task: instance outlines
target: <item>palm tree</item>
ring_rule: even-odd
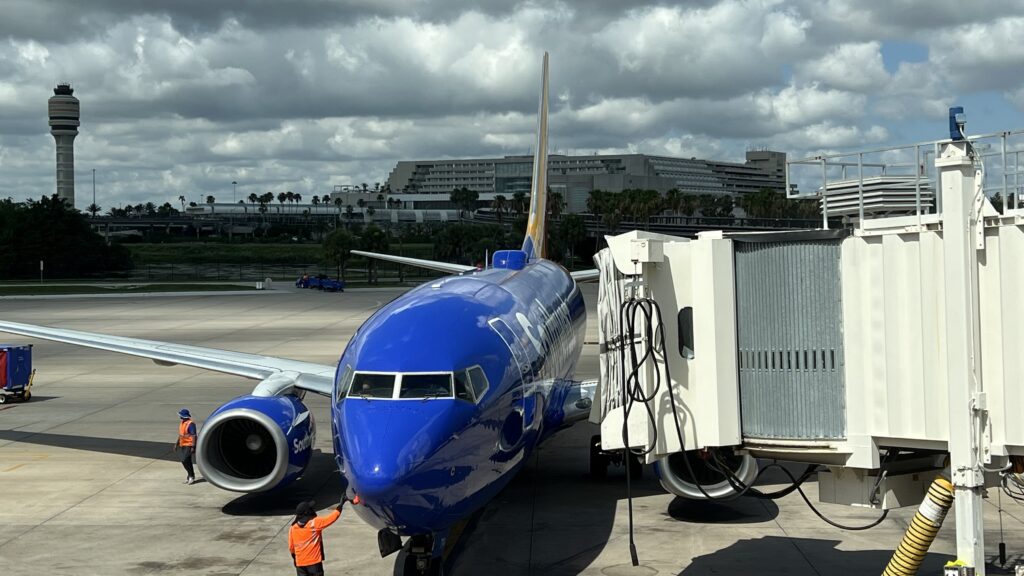
[[[184,195],[180,195],[178,198],[181,204],[182,208],[182,212],[184,212],[186,199]]]
[[[301,203],[302,198],[301,194],[297,193],[295,193],[294,196],[294,201],[297,203]]]
[[[102,208],[94,203],[93,203],[88,206],[87,211],[88,212],[90,213],[93,218],[95,218],[96,214],[102,210]]]
[[[323,246],[326,257],[331,261],[335,262],[337,266],[338,278],[344,281],[347,262],[351,255],[350,252],[355,245],[355,239],[347,230],[340,228],[328,235],[324,241]]]
[[[563,195],[559,192],[551,192],[549,187],[548,193],[547,212],[554,218],[559,218],[565,206]]]
[[[248,197],[249,202],[255,205],[259,199],[259,197],[254,193],[250,193]]]
[[[286,200],[292,204],[295,200],[295,193],[291,191],[286,191],[285,194],[286,196]]]
[[[363,208],[366,206],[366,201],[363,199],[361,198],[357,200],[357,206],[362,209]]]
[[[283,192],[281,192],[277,194],[277,199],[282,206],[288,198],[286,194]]]
[[[513,195],[513,208],[517,215],[523,212],[526,196],[524,192],[520,191],[516,191]]]
[[[311,202],[313,206],[317,206],[320,204],[320,200],[318,196],[314,195],[313,195],[311,199]]]
[[[508,208],[508,202],[507,198],[503,195],[495,195],[492,205],[497,217],[499,223],[501,223],[503,219],[503,214]]]
[[[577,214],[568,214],[561,220],[560,227],[561,235],[569,249],[570,254],[569,263],[571,268],[574,261],[574,257],[575,247],[586,238],[586,227],[582,217]]]
[[[215,202],[215,197],[211,195],[207,195],[209,196],[206,196],[206,203],[209,204],[214,204]]]
[[[373,224],[369,224],[364,230],[360,240],[360,247],[364,250],[371,252],[386,252],[388,248],[389,243],[387,235],[382,229]],[[376,259],[369,259],[370,281],[376,283],[377,277],[377,263]]]

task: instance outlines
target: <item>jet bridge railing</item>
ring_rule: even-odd
[[[917,229],[934,220],[929,215],[943,213],[941,195],[937,194],[935,162],[940,146],[950,140],[940,140],[907,145],[821,155],[788,161],[786,168],[786,186],[790,199],[817,199],[821,206],[823,228],[829,228],[829,216],[855,219],[860,227],[869,219],[897,216],[915,216]],[[972,136],[966,138],[973,148],[982,179],[982,189],[999,213],[1007,214],[1024,207],[1024,167],[1020,164],[1024,153],[1024,129]]]

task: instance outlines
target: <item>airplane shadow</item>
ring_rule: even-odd
[[[315,500],[318,511],[337,505],[343,488],[332,454],[314,450],[309,466],[301,478],[283,490],[264,493],[243,495],[224,505],[221,510],[226,514],[236,516],[266,516],[285,515],[293,513],[297,504],[302,501]],[[180,461],[180,457],[169,442],[160,442],[113,438],[0,429],[0,441],[10,441],[29,444],[80,450],[174,462]],[[205,479],[199,478],[196,482],[205,482]]]
[[[588,442],[596,428],[581,423],[555,437],[539,449],[531,461],[501,493],[469,521],[446,563],[447,572],[454,575],[490,573],[509,575],[546,574],[577,574],[592,563],[609,542],[618,508],[626,506],[625,468],[609,468],[608,479],[596,480],[588,476]],[[633,499],[664,493],[650,467],[645,467],[643,478],[633,482]]]
[[[21,443],[89,451],[128,456],[168,461],[180,461],[179,457],[173,448],[173,442],[161,442],[62,434],[13,430],[0,430],[0,441],[12,441]]]
[[[332,454],[314,450],[309,465],[301,478],[283,489],[264,493],[244,494],[222,506],[222,513],[234,516],[276,516],[293,514],[297,505],[304,501],[314,501],[316,510],[323,510],[332,508],[338,504],[344,491],[344,481],[339,474]]]

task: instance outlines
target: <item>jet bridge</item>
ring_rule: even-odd
[[[821,500],[886,509],[920,503],[932,479],[944,470],[955,492],[959,559],[985,573],[981,500],[985,485],[1021,481],[1024,461],[1024,327],[1014,316],[1024,287],[1024,175],[1020,162],[1024,130],[837,156],[820,156],[789,163],[787,177],[791,187],[809,188],[822,207],[824,227],[837,215],[846,217],[847,228],[774,233],[700,233],[694,240],[638,231],[607,238],[609,247],[594,257],[601,271],[598,306],[601,379],[590,419],[601,424],[603,450],[630,447],[661,467],[664,485],[670,456],[726,447],[736,454],[827,466],[818,476]],[[655,303],[661,314],[630,314],[622,304],[644,298]]]

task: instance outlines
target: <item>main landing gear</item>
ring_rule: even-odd
[[[591,439],[589,449],[590,453],[589,466],[590,476],[595,479],[602,479],[607,477],[608,467],[613,464],[617,466],[625,466],[625,458],[621,450],[610,451],[606,452],[601,447],[601,435],[593,435]],[[628,455],[631,478],[635,480],[642,478],[643,470],[643,461],[631,451]]]

